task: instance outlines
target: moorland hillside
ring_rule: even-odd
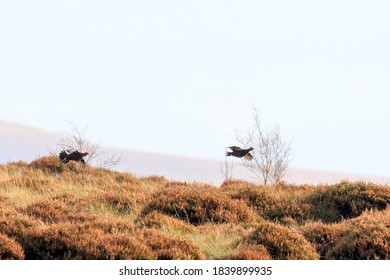
[[[390,190],[388,186],[368,183],[343,181],[332,185],[292,185],[284,183],[270,186],[263,186],[244,181],[227,181],[218,187],[198,182],[172,181],[160,176],[136,177],[128,173],[100,169],[75,163],[62,164],[56,157],[49,156],[36,159],[30,163],[16,162],[0,165],[0,259],[183,259],[188,260],[221,259],[390,259]]]

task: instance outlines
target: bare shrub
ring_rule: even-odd
[[[234,170],[236,166],[233,158],[228,159],[226,156],[223,162],[221,162],[220,170],[223,176],[224,181],[229,181],[233,179],[233,176]]]
[[[246,147],[253,147],[253,161],[249,162],[244,162],[243,164],[254,176],[265,184],[273,183],[277,183],[281,181],[285,175],[290,161],[291,143],[283,141],[281,136],[279,127],[276,127],[270,130],[262,126],[261,120],[259,114],[256,109],[254,109],[253,120],[253,127],[247,131],[247,132],[244,136],[240,131],[236,130],[236,135],[237,141]]]
[[[60,141],[58,144],[60,150],[74,149],[82,152],[86,152],[90,153],[85,157],[87,163],[91,164],[99,168],[111,168],[116,166],[122,163],[123,159],[122,154],[110,152],[100,147],[100,145],[91,141],[87,135],[87,127],[80,129],[70,122],[71,128],[71,132],[66,134]]]

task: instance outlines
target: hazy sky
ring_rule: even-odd
[[[70,131],[68,121],[80,127],[88,126],[89,135],[102,145],[136,150],[219,159],[223,158],[225,146],[236,144],[233,131],[236,127],[244,130],[250,126],[253,107],[257,108],[267,126],[279,125],[284,139],[292,140],[293,156],[291,166],[389,176],[390,166],[390,1],[287,1],[209,1],[167,1],[127,0],[119,1],[77,0],[17,1],[0,1],[0,119],[19,123],[52,131]]]

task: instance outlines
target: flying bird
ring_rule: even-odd
[[[247,148],[248,149],[243,149],[239,147],[235,146],[230,146],[229,149],[231,149],[231,152],[226,152],[226,156],[234,156],[240,158],[244,157],[245,160],[249,161],[253,159],[253,155],[249,152],[253,150],[253,147]]]
[[[68,149],[66,150],[62,150],[59,155],[61,162],[66,163],[73,160],[73,161],[80,162],[84,164],[85,164],[83,157],[89,154],[88,152],[79,152],[78,150],[72,149]]]

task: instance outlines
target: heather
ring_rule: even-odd
[[[341,182],[331,185],[294,185],[283,183],[265,186],[244,181],[233,180],[224,182],[220,187],[198,182],[178,182],[159,176],[137,177],[130,174],[73,163],[63,164],[55,157],[49,156],[36,159],[30,163],[16,162],[0,165],[0,259],[14,260],[25,259],[114,259],[141,260],[171,259],[182,260],[226,259],[246,260],[288,259],[390,259],[390,190],[388,186],[362,182]]]

